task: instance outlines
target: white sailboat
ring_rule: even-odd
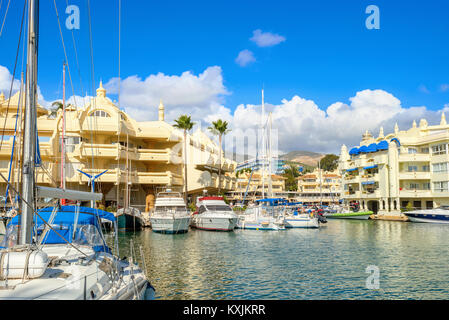
[[[285,230],[285,222],[283,216],[274,217],[271,215],[269,215],[262,205],[251,207],[246,209],[244,213],[238,216],[237,228],[241,229],[260,230]]]
[[[102,194],[36,186],[34,180],[37,149],[36,109],[37,101],[37,51],[38,35],[37,31],[38,11],[38,0],[29,0],[28,5],[28,36],[25,123],[23,147],[22,191],[20,195],[21,212],[9,222],[0,250],[0,300],[17,299],[37,300],[42,299],[65,299],[69,300],[82,299],[88,300],[139,299],[154,297],[154,289],[149,283],[144,273],[134,261],[133,251],[128,261],[118,259],[119,254],[116,219],[113,215],[101,210],[76,206],[65,206],[45,209],[38,211],[35,206],[36,198],[44,198],[65,199],[79,201],[97,201],[102,199]],[[115,229],[115,244],[114,249],[117,255],[113,255],[103,236],[101,228],[101,219],[106,219],[113,222]],[[1,177],[15,193],[19,193],[0,172]]]
[[[150,217],[151,227],[154,232],[175,234],[188,232],[191,219],[190,213],[186,206],[183,198],[179,192],[173,192],[169,189],[164,192],[159,192],[156,197],[155,207]]]

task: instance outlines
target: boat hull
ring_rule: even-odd
[[[170,217],[156,216],[150,218],[152,231],[154,232],[161,233],[175,234],[188,232],[191,219],[191,216],[181,217]]]
[[[347,219],[364,220],[368,220],[373,213],[371,212],[358,212],[354,213],[342,213],[328,214],[324,215],[326,219]]]
[[[449,215],[445,216],[445,215],[419,214],[415,214],[405,213],[405,214],[409,219],[409,220],[413,222],[426,223],[445,224],[449,224]]]
[[[203,217],[194,217],[192,221],[192,227],[202,230],[215,231],[232,231],[236,228],[238,217],[206,217],[208,216]]]
[[[236,226],[237,229],[259,230],[271,230],[276,231],[281,230],[285,230],[285,225],[282,223],[278,223],[271,221],[252,221],[250,220],[246,221],[240,218]]]
[[[142,226],[142,223],[141,218],[126,214],[122,214],[117,217],[117,222],[119,231],[137,231],[141,230]]]
[[[319,223],[317,218],[301,218],[287,217],[289,218],[285,218],[286,227],[289,228],[319,228]]]

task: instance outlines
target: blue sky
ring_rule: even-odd
[[[260,104],[260,88],[265,87],[265,100],[273,105],[280,104],[282,99],[292,99],[295,95],[312,100],[322,110],[339,101],[349,105],[349,99],[362,90],[384,90],[399,99],[402,107],[425,106],[429,110],[441,110],[449,101],[449,92],[443,85],[449,83],[449,2],[432,0],[422,1],[280,1],[147,1],[129,0],[122,2],[122,43],[121,78],[136,75],[143,79],[158,73],[171,76],[179,76],[186,71],[198,76],[209,67],[217,66],[221,67],[222,83],[228,93],[220,96],[219,102],[232,112],[240,104]],[[105,83],[118,74],[118,0],[92,0],[91,4],[96,88],[101,77]],[[39,85],[46,101],[51,101],[61,97],[61,64],[64,59],[53,2],[41,0],[39,74]],[[23,1],[13,1],[9,10],[4,32],[0,39],[0,64],[12,72]],[[78,5],[81,11],[81,27],[75,33],[84,87],[92,95],[88,21],[86,1],[68,0],[69,4]],[[256,29],[285,37],[285,41],[269,47],[260,47],[250,39]],[[63,28],[76,94],[81,95],[70,31]],[[364,26],[367,15],[364,10],[371,3],[380,8],[380,30],[369,30]],[[245,49],[251,51],[257,60],[243,67],[236,63],[237,54]],[[58,9],[64,25],[66,0],[58,0]],[[5,7],[4,3],[0,9],[0,20],[4,17]]]

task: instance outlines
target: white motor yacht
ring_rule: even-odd
[[[190,213],[186,206],[184,200],[179,192],[172,192],[168,190],[167,191],[158,193],[156,198],[154,210],[150,216],[151,226],[154,232],[175,234],[188,232],[191,219]]]
[[[193,214],[192,223],[192,227],[203,230],[220,231],[230,231],[234,230],[237,224],[238,217],[233,211],[231,207],[225,203],[223,197],[199,197],[197,203],[198,211]]]

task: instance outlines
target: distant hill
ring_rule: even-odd
[[[280,156],[279,155],[279,159],[284,160],[288,163],[294,163],[292,164],[302,165],[306,167],[316,167],[319,160],[325,156],[324,154],[314,152],[306,151],[292,151],[288,153]],[[230,159],[234,159],[238,162],[242,162],[246,159],[251,159],[254,157],[250,157],[239,154],[234,154],[229,151],[224,151],[224,156]]]
[[[279,158],[283,160],[300,163],[305,164],[309,166],[316,167],[319,160],[325,156],[326,155],[318,153],[307,151],[292,151],[288,153],[280,156]]]

